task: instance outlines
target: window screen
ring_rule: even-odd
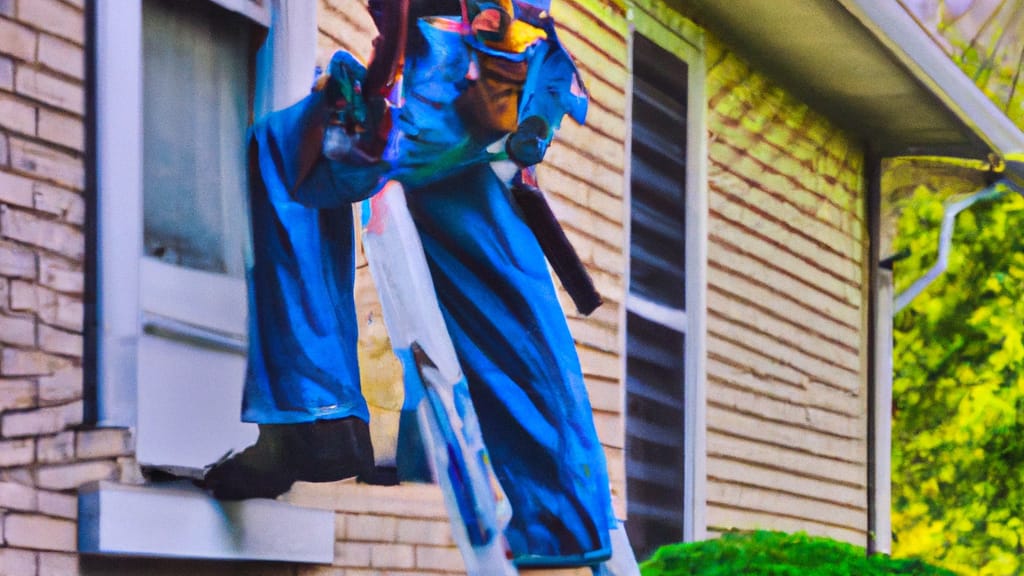
[[[204,0],[145,0],[143,4],[143,92],[144,254],[170,264],[243,278],[243,238],[247,230],[244,198],[245,136],[249,113],[253,69],[251,63],[253,26],[248,20]]]

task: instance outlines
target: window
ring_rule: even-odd
[[[703,65],[700,33],[688,22],[669,32],[642,8],[638,8],[632,47],[632,81],[630,163],[629,289],[626,301],[626,432],[627,532],[638,557],[644,557],[663,544],[703,537],[703,437],[704,271],[706,255],[705,145],[703,139]]]
[[[143,466],[194,472],[231,449],[243,447],[255,439],[255,426],[239,422],[246,353],[246,289],[244,277],[247,229],[244,135],[251,119],[296,101],[308,92],[313,75],[316,35],[315,4],[306,0],[98,0],[86,4],[91,24],[90,109],[95,200],[90,256],[96,257],[95,274],[89,275],[96,301],[89,341],[96,368],[86,382],[90,418],[96,425],[136,428],[136,457]],[[286,503],[258,499],[234,503],[217,503],[199,489],[174,482],[133,487],[104,481],[79,491],[79,552],[86,554],[264,560],[327,563],[334,555],[334,511],[298,508]]]
[[[136,456],[143,466],[198,470],[232,449],[240,449],[255,440],[256,426],[239,422],[246,347],[246,288],[244,274],[248,235],[244,143],[246,130],[253,117],[295,101],[308,91],[313,76],[316,29],[313,3],[278,0],[106,0],[96,5],[96,166],[99,203],[97,245],[98,250],[95,421],[100,425],[136,427]]]

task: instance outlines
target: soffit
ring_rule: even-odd
[[[886,37],[888,31],[878,26],[858,6],[879,0],[793,0],[776,1],[754,0],[669,0],[673,7],[722,39],[741,56],[837,124],[870,143],[884,156],[930,153],[939,153],[963,156],[984,156],[992,146],[962,110],[958,110],[941,86],[927,78],[902,48],[901,41]],[[894,0],[880,0],[901,9]],[[907,32],[926,36],[920,29]],[[946,58],[937,47],[933,47],[939,57]]]

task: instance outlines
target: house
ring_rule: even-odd
[[[611,474],[615,505],[641,555],[664,542],[707,538],[734,527],[809,531],[883,551],[888,548],[888,306],[892,282],[879,264],[881,160],[910,153],[948,153],[971,157],[1024,150],[1024,137],[932,43],[898,4],[859,0],[731,0],[553,0],[562,40],[577,59],[593,101],[585,127],[566,121],[538,177],[607,303],[588,318],[569,314]],[[0,565],[4,574],[431,574],[460,573],[462,563],[451,541],[439,490],[431,485],[301,484],[279,500],[220,505],[186,483],[158,482],[160,473],[191,470],[253,440],[254,430],[237,423],[245,340],[244,128],[252,117],[289,103],[307,91],[315,71],[338,46],[368,57],[374,30],[362,3],[354,0],[0,0]],[[400,394],[368,273],[362,265],[357,285],[364,378],[381,459],[391,458]]]

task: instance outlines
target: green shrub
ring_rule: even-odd
[[[746,576],[879,576],[896,574],[922,576],[953,576],[952,572],[929,565],[919,560],[893,559],[884,555],[867,556],[862,548],[826,538],[810,536],[803,532],[794,534],[768,531],[758,531],[750,533],[727,533],[716,539],[699,542],[669,545],[659,548],[650,559],[641,564],[642,576],[680,576],[684,575],[723,576],[741,575]]]

